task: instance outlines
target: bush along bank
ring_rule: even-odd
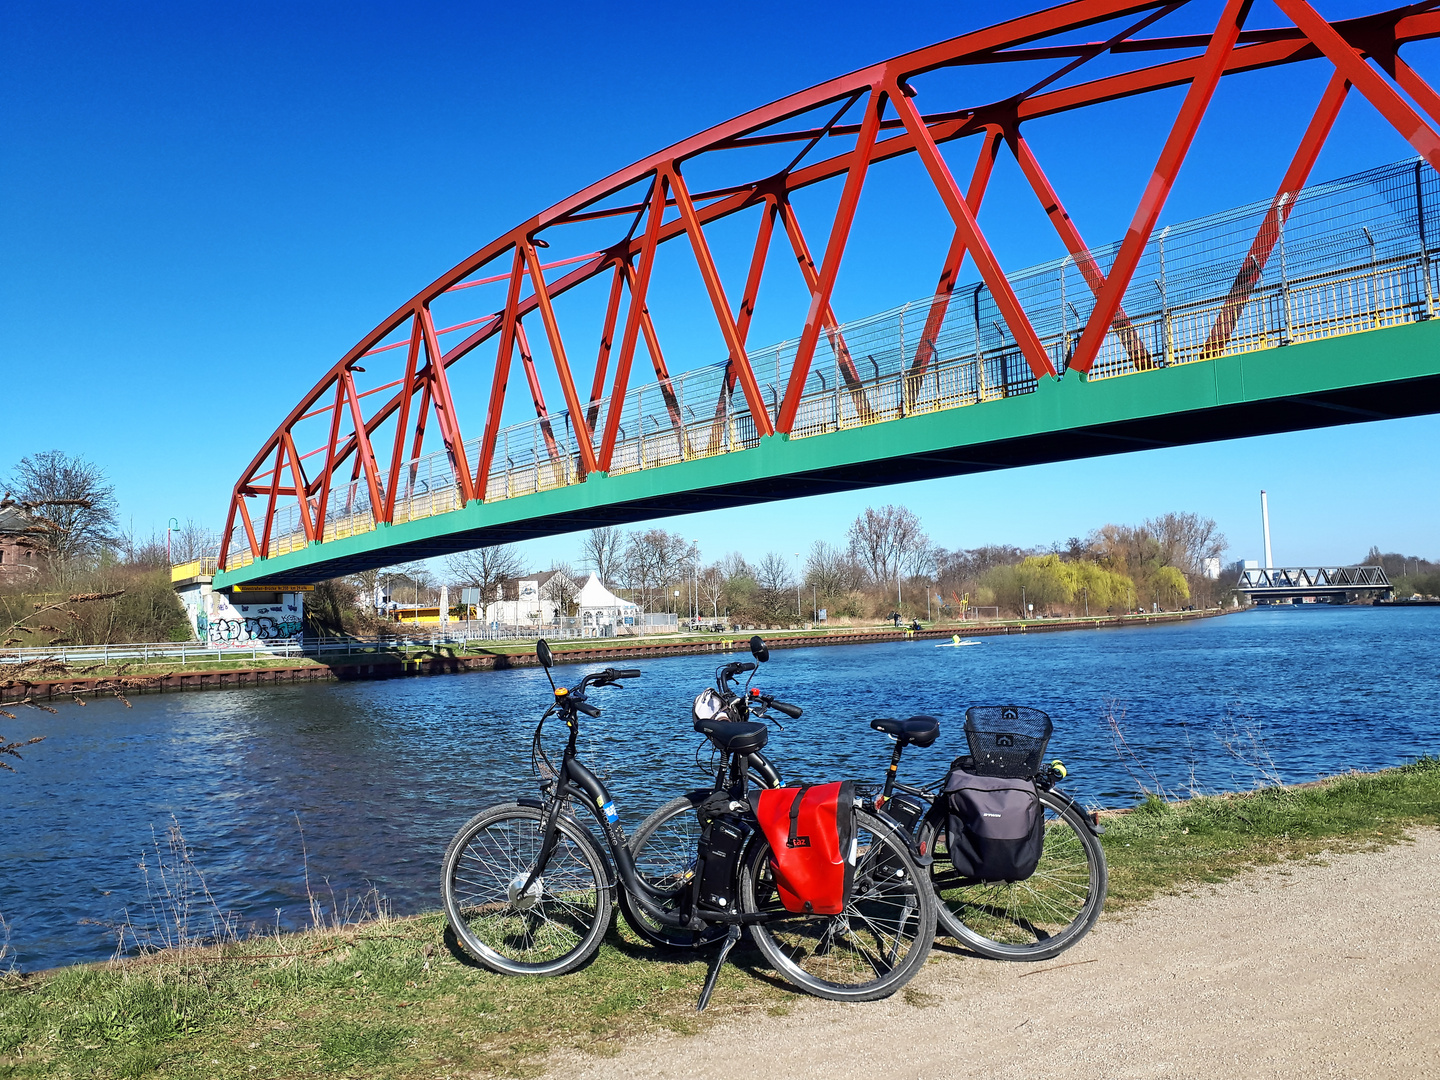
[[[618,923],[592,965],[559,979],[506,978],[481,969],[458,955],[437,913],[201,946],[171,949],[128,960],[0,980],[0,1076],[193,1077],[431,1077],[448,1074],[506,1076],[538,1071],[547,1052],[575,1048],[602,1053],[618,1051],[626,1039],[654,1031],[694,1032],[726,1015],[787,1011],[802,996],[776,984],[752,949],[725,969],[710,1009],[698,1018],[693,1005],[706,960],[643,947]],[[1415,829],[1440,827],[1440,759],[1428,758],[1396,769],[1331,778],[1314,784],[1167,803],[1155,798],[1126,813],[1107,816],[1104,842],[1111,875],[1107,917],[1160,895],[1180,893],[1233,877],[1250,867],[1317,858],[1331,851],[1381,850]]]

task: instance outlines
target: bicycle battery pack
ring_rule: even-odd
[[[883,806],[884,812],[896,822],[907,832],[912,832],[926,810],[926,804],[917,797],[903,793],[894,795]]]
[[[787,911],[820,914],[840,914],[849,900],[853,882],[855,858],[854,788],[851,780],[820,785],[761,791],[757,799],[756,815],[772,851],[771,863],[777,891]]]
[[[698,898],[699,906],[713,910],[732,911],[736,905],[736,886],[738,861],[749,833],[749,828],[742,822],[733,819],[715,818],[704,827],[698,848],[700,868]]]

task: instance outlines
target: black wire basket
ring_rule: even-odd
[[[974,706],[966,711],[965,731],[973,762],[972,771],[980,775],[1015,778],[1029,778],[1039,774],[1053,728],[1049,716],[1041,710],[1022,706]]]

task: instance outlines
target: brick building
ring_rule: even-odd
[[[38,572],[43,557],[41,539],[32,531],[33,523],[26,513],[17,507],[0,508],[0,583],[18,580],[32,576]]]

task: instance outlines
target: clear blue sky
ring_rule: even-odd
[[[1024,11],[1030,4],[909,4],[902,10],[846,3],[769,6],[764,10],[605,5],[12,3],[0,8],[0,387],[0,471],[26,453],[57,447],[101,462],[115,483],[127,522],[144,534],[174,516],[221,525],[231,484],[286,411],[355,340],[430,280],[515,223],[633,160],[730,116],[836,74]],[[1032,546],[1177,508],[1214,516],[1231,540],[1231,557],[1259,557],[1258,489],[1269,488],[1278,562],[1355,561],[1372,545],[1440,557],[1440,500],[1434,464],[1440,418],[1430,417],[943,480],[661,523],[700,540],[707,556],[803,551],[813,538],[837,539],[866,503],[908,502],[948,548],[1000,541]],[[1329,72],[1319,63],[1226,81],[1161,221],[1176,221],[1270,195]],[[1180,96],[1176,92],[1118,104],[1086,121],[1035,125],[1029,136],[1086,237],[1095,246],[1122,234]],[[858,317],[929,292],[946,237],[922,178],[899,169],[875,176],[835,296],[841,319]],[[1061,253],[1013,168],[999,171],[981,218],[1005,265],[1015,269]],[[1319,180],[1409,156],[1410,148],[1353,94],[1313,175]],[[671,357],[674,369],[723,358],[699,328]],[[1161,26],[1166,31],[1203,30],[1220,5],[1199,0]],[[1406,53],[1431,82],[1440,82],[1440,49],[1429,42]],[[576,556],[575,537],[532,544],[534,563]],[[757,314],[755,345],[794,335],[795,325]],[[1319,0],[1320,11],[1335,19],[1373,9],[1365,3]],[[892,224],[879,211],[914,201],[917,217]],[[1279,23],[1277,11],[1259,2],[1249,25]],[[740,248],[717,239],[723,264]],[[686,324],[672,323],[670,340],[686,340]]]

